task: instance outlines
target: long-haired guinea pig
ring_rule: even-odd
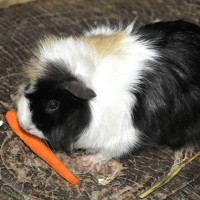
[[[17,107],[18,117],[21,126],[30,133],[47,140],[56,148],[65,150],[76,149],[85,149],[91,154],[85,160],[90,167],[94,167],[114,158],[122,156],[143,145],[167,145],[175,149],[179,149],[194,143],[200,139],[200,27],[184,21],[174,21],[170,22],[155,22],[135,29],[132,24],[124,29],[120,28],[98,27],[86,32],[81,36],[62,38],[50,36],[41,41],[25,68],[27,76],[27,81],[19,90],[20,96]]]

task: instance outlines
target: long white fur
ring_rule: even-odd
[[[21,95],[20,99],[19,99],[17,107],[18,107],[17,112],[18,119],[20,124],[23,129],[32,134],[40,138],[45,139],[45,138],[42,132],[36,128],[36,127],[32,122],[32,115],[30,111],[30,103],[28,99],[23,95]]]
[[[106,161],[114,157],[118,157],[129,152],[132,148],[136,147],[139,140],[139,132],[134,128],[131,113],[136,103],[134,95],[130,92],[137,88],[137,84],[139,83],[143,70],[150,70],[145,64],[146,60],[151,60],[158,56],[157,53],[149,48],[148,44],[143,43],[136,41],[137,37],[131,35],[125,32],[126,36],[121,47],[124,53],[122,57],[112,54],[108,54],[105,58],[98,61],[92,76],[91,85],[97,95],[90,103],[92,114],[92,122],[82,135],[76,145],[81,148],[92,149],[95,151],[100,152],[103,157],[102,159]],[[109,35],[108,29],[100,29],[97,31],[92,31],[92,34],[100,35],[105,33]],[[114,34],[112,29],[110,34]]]
[[[65,63],[68,70],[74,75],[86,83],[89,88],[93,89],[97,96],[89,102],[92,114],[91,124],[84,131],[75,145],[76,148],[82,148],[89,149],[101,154],[102,160],[106,161],[114,157],[118,157],[130,151],[130,149],[135,147],[139,141],[140,134],[133,124],[131,113],[137,102],[131,90],[138,90],[137,85],[140,81],[143,71],[150,70],[145,64],[146,61],[155,59],[159,54],[150,48],[151,44],[137,40],[137,36],[131,35],[132,27],[130,26],[123,31],[106,27],[101,27],[90,31],[85,34],[85,37],[98,36],[108,36],[118,34],[123,34],[124,36],[123,41],[115,47],[123,53],[120,56],[112,52],[108,53],[103,57],[98,57],[98,53],[94,51],[88,43],[84,40],[71,37],[67,38],[54,38],[50,43],[41,43],[38,54],[39,60],[43,62],[61,60]],[[22,99],[19,106],[23,106],[19,111],[19,119],[23,117],[23,112],[20,110],[28,110],[28,106],[26,101]],[[31,115],[29,112],[27,121],[31,122]],[[40,132],[34,135],[42,137]],[[45,69],[40,70],[45,73]]]

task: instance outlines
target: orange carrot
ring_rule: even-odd
[[[20,126],[17,119],[16,111],[12,110],[14,111],[8,111],[6,115],[6,119],[9,124],[11,128],[20,138],[33,152],[41,158],[47,163],[59,174],[70,183],[74,185],[78,185],[80,183],[79,179],[72,174],[66,167],[56,156],[46,145],[34,136],[25,132]]]

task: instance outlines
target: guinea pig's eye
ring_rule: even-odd
[[[59,101],[55,100],[51,100],[49,101],[47,106],[48,110],[53,111],[57,110],[59,107]]]

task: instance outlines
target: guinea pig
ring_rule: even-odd
[[[104,163],[113,158],[117,158],[127,154],[142,146],[168,145],[175,150],[183,148],[190,144],[191,146],[200,139],[200,27],[191,23],[178,20],[167,22],[157,22],[135,28],[132,23],[126,28],[121,28],[101,26],[87,31],[81,36],[61,37],[49,36],[40,41],[31,58],[27,63],[25,67],[26,81],[19,89],[20,98],[17,104],[17,112],[20,125],[28,132],[38,137],[49,141],[55,148],[67,151],[75,149],[85,149],[88,153],[83,161],[90,168],[98,168]]]

